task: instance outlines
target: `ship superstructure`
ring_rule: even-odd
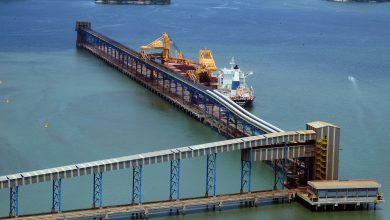
[[[254,99],[254,92],[253,88],[248,86],[246,82],[247,77],[253,74],[252,72],[241,71],[239,67],[235,62],[234,57],[232,57],[230,64],[230,68],[223,68],[213,74],[218,78],[218,88],[217,90],[231,99],[241,106],[251,106]]]
[[[241,71],[235,63],[234,58],[232,58],[230,69],[224,68],[219,70],[215,63],[211,50],[205,49],[200,50],[199,53],[198,62],[185,57],[182,52],[169,37],[167,33],[163,33],[161,37],[155,40],[149,44],[141,47],[141,57],[146,60],[153,60],[161,63],[167,67],[185,77],[189,80],[203,85],[209,87],[210,89],[217,90],[237,103],[242,106],[250,106],[254,100],[253,89],[248,87],[246,83],[246,77],[254,73],[248,72]],[[171,50],[171,45],[175,48],[176,52],[175,56],[172,55]]]

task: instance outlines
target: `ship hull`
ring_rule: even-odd
[[[218,80],[216,76],[201,77],[200,76],[198,80],[195,80],[195,78],[191,78],[189,71],[196,71],[196,67],[192,65],[183,64],[177,63],[165,63],[164,65],[168,68],[186,78],[191,81],[195,83],[198,83],[209,88],[213,90],[218,90]],[[251,107],[254,99],[255,97],[251,95],[249,96],[230,96],[230,91],[228,95],[227,93],[223,91],[219,91],[223,94],[242,107]],[[244,94],[247,92],[243,92]]]
[[[253,99],[245,99],[235,98],[231,98],[233,101],[242,107],[252,107],[253,103]]]

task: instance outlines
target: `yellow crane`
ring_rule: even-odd
[[[181,51],[178,50],[178,56],[176,57],[171,57],[170,52],[170,47],[173,43],[173,41],[169,38],[168,34],[164,32],[161,37],[158,38],[147,45],[143,46],[141,46],[141,52],[146,55],[146,51],[151,50],[162,50],[161,56],[163,64],[167,62],[171,62],[173,60],[180,59],[184,59]]]
[[[182,51],[177,48],[166,32],[164,32],[161,37],[158,38],[147,45],[141,47],[141,53],[144,58],[148,57],[146,52],[150,50],[162,50],[161,55],[162,63],[178,63],[188,65],[196,65],[196,71],[197,75],[204,74],[210,75],[212,71],[216,71],[218,69],[213,58],[211,50],[204,49],[199,51],[199,58],[198,62],[192,60],[184,57]],[[177,50],[177,54],[176,57],[171,56],[170,51],[171,45],[175,46]]]
[[[210,72],[215,71],[218,69],[213,58],[211,50],[204,49],[199,51],[199,64],[203,66],[205,68]]]

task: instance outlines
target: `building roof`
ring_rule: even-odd
[[[327,122],[319,121],[313,121],[315,122],[306,123],[310,126],[314,128],[320,128],[328,126],[334,127],[338,127],[337,126]]]
[[[331,181],[308,181],[308,185],[314,188],[315,189],[344,189],[349,188],[347,189],[364,188],[380,188],[381,186],[377,181],[373,180],[333,180]]]

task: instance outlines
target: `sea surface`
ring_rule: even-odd
[[[198,49],[210,48],[219,67],[227,66],[233,55],[242,69],[256,72],[247,81],[255,89],[256,97],[252,113],[285,130],[305,129],[305,123],[317,120],[330,122],[341,127],[340,179],[377,179],[381,184],[385,199],[390,197],[390,3],[338,3],[321,0],[195,0],[173,0],[170,6],[148,6],[95,4],[93,0],[1,0],[0,8],[0,176],[15,173],[183,146],[223,140],[221,135],[184,114],[158,97],[89,54],[75,48],[75,21],[80,20],[90,21],[94,29],[134,49],[159,37],[162,32],[168,32],[186,56],[196,59]],[[390,203],[381,204],[376,211],[365,211],[314,213],[297,203],[291,204],[266,205],[255,208],[202,213],[177,217],[162,217],[162,219],[349,219],[390,219]],[[103,193],[104,205],[122,204],[130,202],[131,170],[123,170],[103,174]],[[169,164],[144,166],[143,201],[168,199],[169,191]],[[240,185],[240,153],[235,152],[218,155],[217,194],[238,192]],[[90,207],[92,202],[92,176],[63,180],[63,210]],[[51,183],[19,187],[19,213],[45,212],[51,209]],[[203,196],[206,168],[205,157],[182,160],[182,197]],[[262,164],[254,164],[252,190],[272,189],[273,184],[272,169]],[[0,190],[0,216],[8,215],[8,190]]]

